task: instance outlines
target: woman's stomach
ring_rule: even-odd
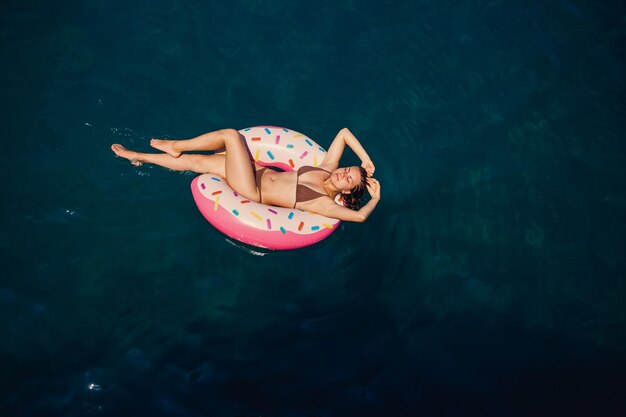
[[[289,208],[294,206],[295,201],[296,179],[296,172],[292,171],[288,172],[276,171],[270,168],[268,168],[263,174],[261,181],[261,192],[263,204]]]

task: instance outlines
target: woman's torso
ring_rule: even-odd
[[[293,207],[306,210],[311,207],[312,202],[322,197],[330,198],[322,186],[323,182],[329,177],[330,172],[320,169],[301,169],[301,171],[277,171],[269,168],[264,170],[260,179],[260,183],[262,203],[265,204],[283,207]],[[302,192],[297,193],[299,184],[308,188],[304,201],[300,201],[296,202],[296,195],[299,194],[302,200]],[[257,170],[263,168],[259,165],[255,164]]]

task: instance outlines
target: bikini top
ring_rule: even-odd
[[[330,172],[323,169],[311,166],[303,166],[298,169],[297,174],[297,178],[296,197],[295,201],[294,206],[299,202],[304,202],[308,201],[324,196],[329,196],[325,193],[320,193],[311,189],[305,185],[299,183],[299,177],[303,174],[307,172],[315,170],[320,171],[324,171],[330,174]]]

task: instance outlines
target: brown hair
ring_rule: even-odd
[[[359,167],[361,175],[361,182],[352,188],[350,194],[342,194],[342,199],[345,206],[353,210],[359,210],[367,187],[367,178],[368,180],[367,171],[363,167]]]

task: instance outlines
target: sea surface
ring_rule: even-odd
[[[367,416],[626,416],[626,3],[622,1],[552,0],[332,0],[304,1],[97,0],[31,1],[4,0],[0,6],[2,161],[0,289],[0,416],[45,416],[322,417]],[[111,153],[111,143],[150,153],[149,138],[190,138],[212,130],[274,124],[303,132],[327,148],[340,128],[349,127],[372,157],[383,190],[380,204],[366,223],[345,223],[323,242],[300,250],[271,252],[235,242],[208,224],[195,206],[189,185],[196,174],[149,166],[136,167]],[[347,149],[343,164],[359,164],[358,158]]]

